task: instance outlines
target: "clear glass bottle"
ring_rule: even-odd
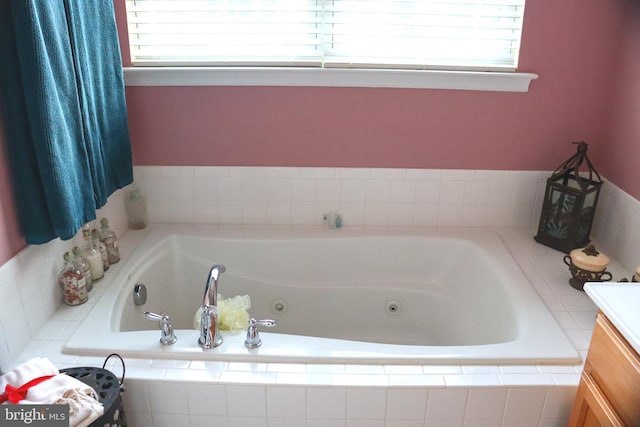
[[[59,274],[58,278],[62,293],[64,303],[68,305],[79,305],[85,303],[88,299],[85,276],[73,265],[73,258],[70,252],[66,252],[63,257],[65,262],[65,266]]]
[[[98,231],[97,229],[93,229],[91,232],[92,245],[100,254],[103,266],[103,270],[106,272],[109,268],[109,263],[107,251],[105,244],[101,240],[100,242]]]
[[[104,270],[101,255],[93,246],[91,239],[91,232],[89,224],[85,224],[82,228],[83,239],[85,241],[82,255],[89,265],[91,272],[92,282],[96,282],[104,277]]]
[[[109,228],[108,222],[108,218],[101,218],[100,222],[101,224],[100,236],[100,240],[104,243],[107,249],[108,259],[110,264],[116,264],[120,259],[119,249],[118,244],[118,240],[115,232]]]
[[[86,287],[87,291],[91,291],[93,287],[92,280],[91,270],[88,262],[84,258],[79,247],[73,247],[71,252],[73,256],[73,263],[76,268],[82,273],[85,278],[86,282]]]
[[[134,185],[128,193],[125,202],[125,206],[128,219],[128,227],[131,229],[144,229],[147,225],[148,219],[145,196],[140,192],[138,188]]]

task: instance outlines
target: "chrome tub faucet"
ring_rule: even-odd
[[[220,275],[226,271],[226,266],[217,264],[211,267],[207,279],[202,303],[201,322],[201,331],[198,343],[203,349],[209,349],[214,348],[222,344],[223,339],[219,331],[219,325],[217,301],[218,283]]]

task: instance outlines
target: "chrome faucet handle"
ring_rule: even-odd
[[[276,321],[268,319],[261,320],[257,320],[254,318],[250,318],[249,320],[247,333],[245,341],[245,347],[252,349],[258,348],[262,344],[262,340],[259,336],[258,325],[260,325],[268,327],[272,327],[276,326]]]
[[[164,314],[159,314],[151,312],[144,312],[144,317],[150,320],[155,320],[161,322],[161,334],[160,343],[164,345],[169,345],[173,344],[177,341],[177,337],[174,333],[172,324],[169,315]]]

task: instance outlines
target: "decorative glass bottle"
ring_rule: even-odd
[[[58,278],[62,293],[64,303],[68,305],[77,305],[85,303],[88,299],[88,296],[86,286],[86,280],[82,272],[75,267],[73,263],[73,258],[70,252],[66,252],[63,257],[65,261],[65,266],[60,273]]]
[[[103,266],[103,270],[106,272],[109,268],[109,263],[107,251],[105,244],[101,240],[100,242],[98,231],[96,228],[91,231],[92,245],[100,254]]]
[[[146,227],[148,218],[147,213],[145,196],[140,192],[138,188],[134,185],[128,193],[125,202],[125,206],[128,219],[128,227],[131,229],[142,229]]]
[[[104,243],[107,249],[108,259],[110,264],[116,264],[120,259],[119,249],[118,244],[118,240],[115,232],[109,228],[108,222],[108,218],[101,218],[100,222],[101,224],[100,236],[100,240]]]
[[[87,291],[91,291],[93,287],[92,283],[92,279],[91,270],[88,262],[84,258],[79,247],[76,246],[72,248],[73,259],[73,263],[76,268],[82,273],[85,278],[86,282],[86,287]]]
[[[104,270],[101,256],[99,252],[93,247],[91,239],[91,232],[89,224],[85,224],[82,228],[83,239],[85,241],[82,255],[89,265],[91,271],[92,281],[96,282],[104,277]]]

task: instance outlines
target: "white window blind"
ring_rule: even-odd
[[[131,58],[134,66],[299,66],[322,67],[475,70],[514,70],[517,66],[525,0],[126,0]]]

